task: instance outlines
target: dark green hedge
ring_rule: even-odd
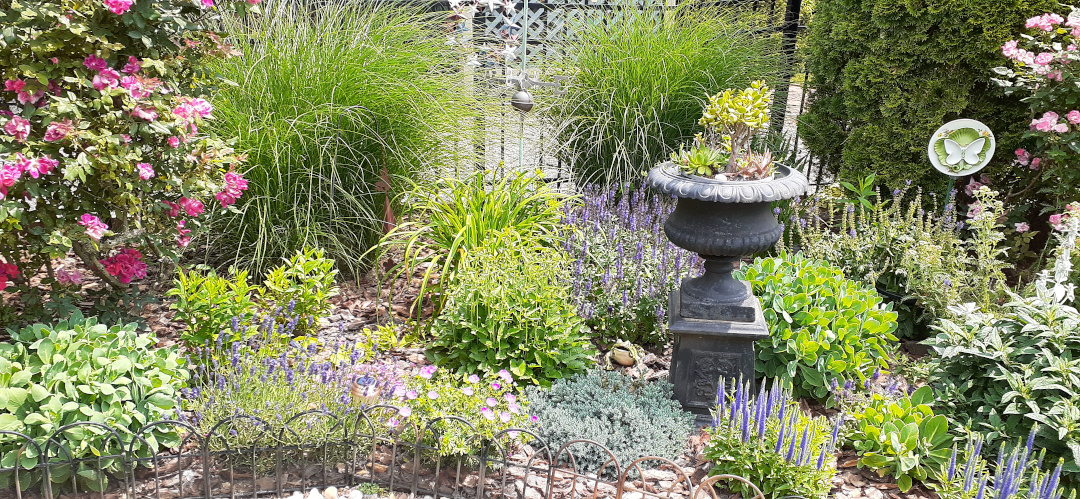
[[[1027,107],[990,82],[992,67],[1006,65],[999,48],[1006,41],[1017,37],[1028,17],[1059,8],[1055,0],[818,0],[809,31],[807,62],[816,94],[799,128],[808,146],[830,171],[846,179],[861,178],[874,171],[882,182],[895,185],[909,179],[936,191],[944,185],[945,177],[933,170],[925,154],[930,134],[945,122],[961,117],[981,120],[995,131],[999,149],[987,171],[996,179],[1009,180],[1002,174],[1014,158],[1013,151],[1029,121]]]

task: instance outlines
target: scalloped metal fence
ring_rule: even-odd
[[[694,483],[688,470],[663,457],[641,457],[630,463],[620,463],[610,451],[594,441],[580,439],[554,449],[528,429],[509,429],[485,438],[464,418],[449,416],[422,423],[388,425],[398,408],[376,405],[346,419],[314,410],[296,414],[277,427],[255,416],[236,416],[219,422],[203,435],[190,424],[178,421],[153,421],[134,434],[99,423],[82,422],[64,426],[44,440],[9,431],[0,431],[1,463],[0,476],[6,479],[10,489],[0,492],[0,498],[149,498],[164,499],[288,497],[298,491],[306,495],[313,488],[355,489],[373,483],[394,497],[539,499],[604,498],[720,498],[716,483],[728,480],[742,481],[756,494],[751,499],[765,499],[755,485],[740,477],[723,475]],[[590,445],[611,457],[600,469],[582,469],[573,454]],[[149,456],[149,442],[173,431],[180,435],[179,446]],[[472,451],[461,455],[443,455],[442,443],[450,437]],[[232,448],[227,437],[241,434],[249,436],[249,446]],[[300,430],[315,428],[322,437],[316,441],[303,441]]]

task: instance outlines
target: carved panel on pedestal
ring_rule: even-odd
[[[707,408],[711,408],[715,403],[718,380],[722,377],[726,379],[738,378],[740,371],[739,367],[741,355],[736,353],[701,351],[693,351],[691,355],[691,383],[689,400],[686,405]]]

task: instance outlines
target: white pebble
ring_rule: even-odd
[[[338,491],[335,487],[331,486],[326,488],[323,493],[323,497],[326,499],[338,499]]]
[[[303,493],[299,491],[295,491],[289,499],[304,499],[304,497]]]
[[[351,499],[363,499],[364,495],[361,491],[357,489],[354,489],[349,492],[348,498]]]
[[[320,493],[318,489],[314,488],[313,487],[307,497],[307,499],[323,499],[323,495]]]

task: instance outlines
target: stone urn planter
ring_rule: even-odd
[[[649,171],[646,183],[657,192],[677,198],[676,207],[665,223],[665,232],[672,244],[699,254],[704,260],[705,273],[699,277],[684,280],[672,294],[669,309],[669,328],[675,338],[670,377],[675,387],[675,395],[685,408],[707,419],[709,410],[715,403],[718,378],[754,379],[754,341],[768,336],[768,329],[762,316],[760,303],[752,294],[748,283],[734,279],[731,272],[742,258],[771,248],[782,236],[783,230],[772,211],[770,203],[803,195],[808,189],[807,178],[800,172],[778,164],[771,179],[744,181],[725,181],[685,174],[673,163],[663,163]]]

